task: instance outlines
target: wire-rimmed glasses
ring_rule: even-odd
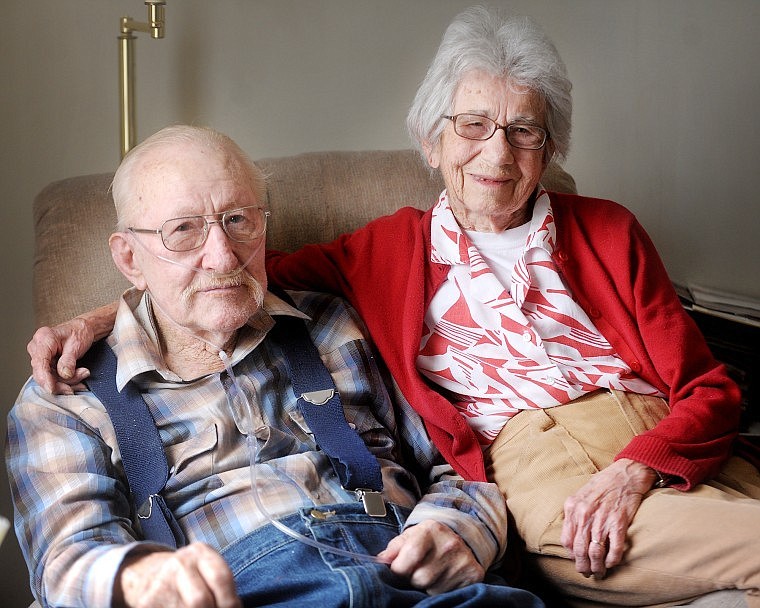
[[[219,213],[179,217],[166,220],[159,229],[148,229],[131,227],[127,229],[134,233],[160,234],[164,246],[167,250],[175,252],[185,252],[201,247],[206,241],[211,225],[218,223],[230,240],[237,242],[247,242],[255,240],[263,236],[266,230],[267,218],[271,213],[257,206],[248,206]]]
[[[467,139],[481,141],[490,139],[498,129],[503,129],[509,144],[516,148],[530,150],[538,150],[544,146],[548,137],[548,132],[543,128],[535,125],[523,123],[511,123],[507,125],[501,125],[486,116],[468,113],[462,113],[455,115],[445,115],[441,117],[453,121],[454,130],[457,135]]]

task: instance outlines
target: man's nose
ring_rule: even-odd
[[[233,244],[223,228],[221,221],[211,221],[209,225],[207,239],[203,247],[204,258],[203,263],[207,269],[223,272],[227,272],[236,269],[240,263],[233,249]]]

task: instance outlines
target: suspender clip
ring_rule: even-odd
[[[138,518],[143,519],[149,519],[152,514],[153,503],[153,499],[155,495],[149,495],[145,502],[138,507],[137,514]]]
[[[375,491],[368,489],[359,488],[354,491],[356,498],[362,501],[366,513],[373,517],[384,517],[386,514],[386,506],[381,492]]]
[[[326,389],[324,390],[312,391],[301,394],[301,398],[305,401],[312,404],[320,406],[326,404],[333,396],[335,391],[332,389]]]

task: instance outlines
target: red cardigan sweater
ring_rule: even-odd
[[[713,357],[697,327],[683,309],[651,240],[631,212],[614,202],[566,194],[550,193],[557,231],[557,242],[553,259],[576,300],[631,369],[668,396],[671,413],[652,430],[634,438],[616,457],[627,457],[683,479],[675,486],[685,490],[715,474],[729,453],[738,428],[740,391]],[[292,254],[267,252],[267,271],[270,282],[286,288],[324,290],[345,297],[358,311],[404,396],[424,420],[432,441],[460,474],[469,479],[485,480],[483,457],[476,436],[452,404],[422,378],[415,367],[425,312],[430,300],[447,275],[450,267],[430,262],[431,211],[404,208],[324,245],[309,245]]]

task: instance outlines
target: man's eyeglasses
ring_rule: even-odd
[[[159,229],[127,228],[134,233],[160,234],[164,247],[172,252],[185,252],[201,247],[206,241],[211,225],[217,223],[221,226],[228,237],[235,242],[246,242],[254,240],[263,236],[266,230],[267,218],[271,213],[256,206],[247,206],[218,214],[200,215],[182,217],[166,220]]]
[[[545,129],[531,124],[513,123],[506,125],[500,125],[490,118],[475,114],[462,113],[452,116],[446,115],[442,117],[453,122],[454,130],[456,134],[466,139],[482,141],[490,139],[497,130],[501,129],[505,131],[507,141],[512,146],[519,149],[536,150],[543,148],[548,137],[548,133]]]

